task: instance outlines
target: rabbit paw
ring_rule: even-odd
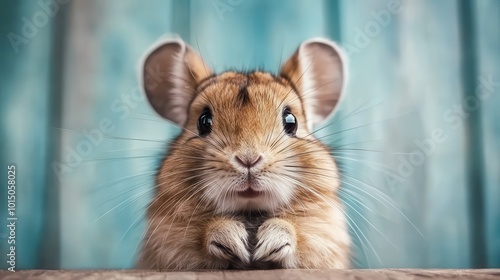
[[[236,265],[241,264],[245,265],[250,263],[250,254],[248,248],[248,235],[245,226],[242,222],[234,220],[225,219],[216,221],[209,225],[206,234],[206,244],[209,255],[217,259],[231,263]]]
[[[295,264],[295,253],[297,245],[295,230],[289,222],[278,218],[272,218],[263,223],[259,228],[257,234],[257,244],[254,251],[253,260],[263,262],[271,262],[276,263],[285,268],[294,268]]]

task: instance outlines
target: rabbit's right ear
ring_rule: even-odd
[[[281,74],[295,83],[303,102],[305,109],[305,113],[309,130],[313,131],[313,126],[325,121],[334,111],[344,91],[346,76],[344,57],[343,53],[339,47],[333,42],[322,38],[313,38],[302,43],[294,54],[285,63],[282,68]]]
[[[201,81],[212,74],[198,54],[190,47],[186,43],[179,39],[174,39],[162,43],[150,51],[147,55],[143,65],[142,73],[144,89],[150,103],[159,115],[183,127],[187,119],[189,102],[193,99],[196,94],[196,85]]]

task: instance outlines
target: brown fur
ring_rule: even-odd
[[[339,184],[337,168],[328,148],[313,137],[306,123],[306,112],[295,74],[304,71],[297,61],[290,61],[284,69],[283,77],[261,72],[246,73],[228,72],[214,76],[198,65],[191,77],[195,83],[186,102],[186,118],[183,133],[169,146],[169,153],[164,159],[158,172],[156,194],[148,209],[148,225],[139,262],[139,267],[154,269],[199,269],[256,268],[265,263],[273,265],[265,267],[304,268],[349,268],[349,238],[343,209],[337,195]],[[257,186],[269,191],[264,196],[248,202],[236,196],[232,190],[240,185],[240,176],[232,160],[233,155],[252,157],[256,152],[264,158],[254,173]],[[197,131],[197,119],[207,106],[213,113],[213,130],[207,137],[199,137]],[[298,128],[295,137],[284,134],[281,111],[287,105],[298,121]],[[258,222],[253,222],[252,217],[259,216]],[[222,188],[226,191],[217,195]]]

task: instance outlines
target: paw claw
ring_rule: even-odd
[[[257,235],[258,242],[255,248],[253,259],[255,261],[275,262],[280,264],[285,267],[293,267],[295,260],[294,252],[295,254],[296,240],[295,235],[292,227],[289,223],[279,219],[272,219],[265,222],[258,230]]]
[[[246,264],[250,264],[250,254],[248,250],[247,242],[248,234],[243,223],[236,221],[229,221],[220,224],[208,233],[208,253],[215,258],[226,261]]]

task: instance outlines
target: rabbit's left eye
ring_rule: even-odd
[[[294,137],[297,129],[297,121],[295,117],[291,112],[290,108],[288,107],[286,107],[283,112],[283,122],[284,130],[287,134]]]
[[[198,129],[199,135],[203,137],[204,136],[208,135],[212,130],[212,126],[213,122],[212,118],[212,114],[209,108],[205,108],[198,120]]]

